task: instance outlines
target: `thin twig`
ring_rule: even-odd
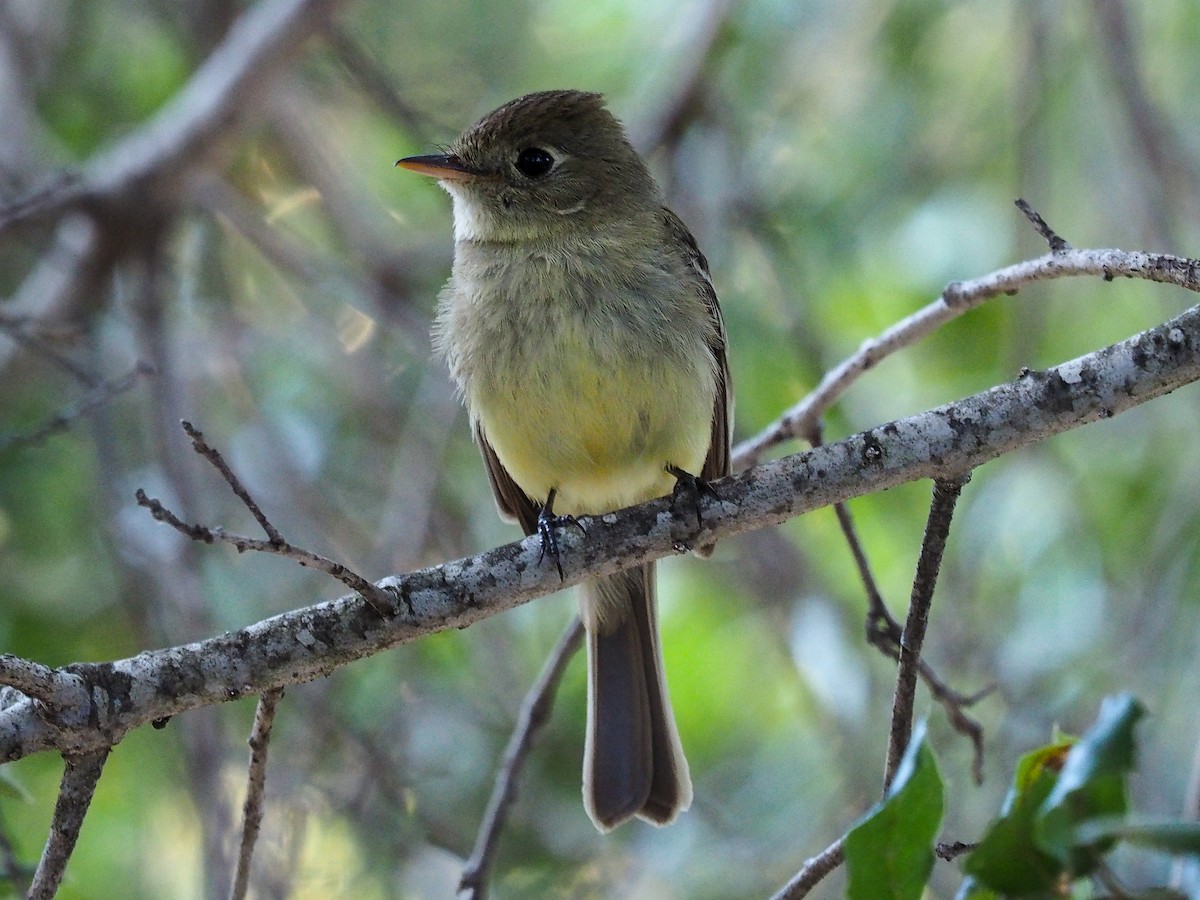
[[[853,354],[828,371],[814,390],[755,436],[734,447],[733,466],[735,471],[758,463],[767,450],[810,431],[823,414],[859,378],[885,358],[931,334],[946,323],[997,296],[1015,294],[1019,289],[1034,283],[1071,276],[1092,275],[1110,281],[1119,276],[1172,284],[1194,291],[1200,290],[1200,261],[1171,255],[1099,249],[1065,251],[1004,267],[980,278],[949,284],[939,298],[866,342]]]
[[[868,643],[893,660],[899,660],[902,629],[887,607],[880,592],[847,505],[843,503],[835,503],[833,509],[852,555],[867,597],[866,634]],[[994,684],[972,694],[964,694],[950,687],[925,659],[920,659],[918,672],[932,694],[944,708],[955,731],[970,739],[973,748],[972,775],[977,784],[982,783],[984,758],[983,727],[979,722],[966,714],[965,709],[977,703],[996,689]],[[814,446],[820,445],[820,436],[816,435]]]
[[[935,852],[938,858],[948,862],[953,860],[962,855],[972,851],[979,845],[976,843],[968,843],[960,841],[952,842],[940,842],[935,845]]]
[[[285,544],[283,537],[267,518],[249,492],[225,461],[222,455],[205,441],[203,434],[185,419],[180,425],[192,442],[193,449],[217,469],[235,494],[248,509],[273,544]]]
[[[258,702],[251,734],[248,740],[250,752],[246,797],[244,803],[240,846],[234,881],[230,894],[231,900],[243,900],[248,888],[251,863],[262,820],[268,755],[272,727],[277,707],[284,694],[284,688],[276,688],[263,693]]]
[[[840,838],[818,855],[806,861],[797,874],[782,888],[772,896],[771,900],[799,900],[807,895],[824,878],[844,862],[844,838]]]
[[[473,851],[465,866],[459,885],[459,892],[467,891],[471,900],[486,900],[489,888],[489,879],[500,834],[516,799],[523,770],[537,737],[549,718],[559,683],[569,663],[581,645],[584,629],[578,617],[574,617],[546,662],[541,673],[526,695],[494,785],[493,791],[479,829]]]
[[[1052,253],[1062,253],[1072,249],[1069,243],[1054,231],[1037,211],[1024,198],[1018,198],[1014,203],[1030,222],[1038,233],[1046,240]]]
[[[146,508],[156,520],[169,525],[190,539],[206,543],[225,543],[233,546],[240,552],[251,551],[267,553],[294,560],[302,566],[324,572],[340,581],[357,593],[380,614],[389,617],[395,614],[395,605],[387,593],[361,576],[341,564],[307,550],[292,545],[285,540],[277,541],[258,539],[228,532],[219,527],[210,527],[185,522],[157,499],[149,496],[139,487],[134,494],[139,506]]]
[[[267,518],[252,496],[216,449],[205,442],[203,434],[185,420],[181,425],[192,441],[193,448],[218,470],[236,495],[248,509],[268,536],[267,541],[229,533],[219,527],[214,528],[185,522],[156,498],[151,498],[139,487],[135,493],[137,504],[149,510],[157,521],[164,522],[191,539],[205,543],[225,543],[234,546],[240,553],[248,550],[273,554],[297,561],[299,565],[325,572],[356,592],[381,615],[388,617],[396,615],[396,604],[388,593],[342,564],[290,544]]]
[[[969,473],[956,478],[940,478],[935,481],[932,501],[917,566],[907,618],[901,640],[897,676],[884,778],[884,791],[889,788],[911,737],[915,694],[922,648],[928,625],[929,613],[955,506],[962,489],[969,479]]]
[[[78,837],[110,749],[106,747],[88,754],[66,757],[64,773],[47,841],[25,900],[48,900],[56,894]]]
[[[152,375],[154,370],[150,364],[140,361],[133,369],[120,377],[103,381],[96,385],[78,401],[60,411],[31,432],[0,437],[0,453],[17,446],[30,446],[41,442],[56,432],[68,430],[75,421],[92,412],[115,397],[133,388],[142,377]]]

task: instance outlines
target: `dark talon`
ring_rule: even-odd
[[[701,495],[707,495],[715,499],[720,499],[718,494],[710,483],[672,464],[668,464],[664,469],[677,479],[672,492],[671,503],[673,509],[680,496],[685,494],[690,497],[695,507],[698,526],[702,528],[703,524],[701,509]]]
[[[559,528],[573,526],[586,536],[586,529],[571,515],[558,516],[553,514],[552,508],[556,493],[556,489],[551,489],[546,501],[539,514],[537,522],[537,531],[541,544],[538,562],[539,566],[548,552],[554,561],[561,581],[565,579],[561,563],[561,558],[555,530]]]

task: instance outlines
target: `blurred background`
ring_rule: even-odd
[[[5,0],[0,6],[0,188],[8,208],[50,184],[45,208],[0,226],[0,649],[55,666],[188,642],[343,593],[340,585],[286,561],[187,542],[133,503],[139,486],[190,519],[253,535],[255,524],[177,428],[186,417],[223,451],[286,538],[378,578],[483,550],[519,536],[496,517],[485,475],[441,361],[429,358],[428,325],[453,249],[448,199],[431,181],[392,169],[396,158],[433,149],[503,101],[535,89],[572,87],[603,91],[709,257],[729,330],[739,440],[763,428],[865,339],[935,298],[945,285],[1046,251],[1012,203],[1025,196],[1070,243],[1200,255],[1199,21],[1192,0],[1136,4],[1039,0],[712,0],[517,0],[511,3],[321,2],[244,81],[198,139],[122,189],[68,205],[52,199],[138,162],[128,139],[174,102],[213,51],[225,54],[185,96],[193,111],[236,64],[237,18],[254,3],[125,0]],[[584,815],[579,792],[585,689],[581,658],[573,662],[500,846],[496,897],[748,898],[768,895],[867,809],[879,794],[895,668],[863,641],[864,594],[830,509],[719,546],[713,560],[671,559],[659,568],[666,669],[697,792],[693,809],[667,830],[634,823],[602,838]],[[985,466],[964,492],[935,603],[926,657],[957,689],[999,688],[973,710],[986,728],[985,783],[971,783],[971,750],[922,687],[919,703],[948,786],[944,840],[973,840],[998,809],[1017,757],[1062,729],[1084,731],[1107,693],[1129,689],[1149,706],[1132,806],[1163,817],[1181,813],[1200,730],[1200,415],[1194,387]],[[254,887],[258,897],[451,897],[522,698],[575,607],[567,592],[376,657],[287,692],[276,725]],[[240,811],[252,699],[133,732],[112,753],[60,897],[202,898],[226,892]],[[1162,285],[1071,279],[996,300],[866,375],[826,419],[829,441],[1124,339],[1192,304],[1195,298]],[[931,487],[926,482],[851,503],[871,564],[893,611],[903,617]],[[35,863],[48,830],[62,760],[45,753],[0,769],[0,871]],[[1168,860],[1129,854],[1119,872],[1132,885],[1164,882]],[[956,864],[938,863],[930,896],[951,897],[961,877]],[[260,0],[259,18],[294,3]]]

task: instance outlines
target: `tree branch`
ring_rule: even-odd
[[[50,829],[50,835],[25,900],[48,900],[56,894],[67,864],[75,846],[110,748],[104,747],[80,756],[67,755],[63,778]]]
[[[264,693],[259,699],[248,744],[251,749],[247,782],[247,792],[243,807],[242,832],[234,882],[230,895],[231,900],[243,900],[248,889],[251,863],[262,820],[268,755],[272,727],[277,707],[284,694],[283,688],[275,688]]]
[[[26,701],[0,711],[0,762],[52,748],[77,754],[115,743],[131,728],[194,708],[321,677],[350,662],[437,631],[461,627],[567,586],[751,530],[766,527],[824,506],[919,479],[949,477],[1054,434],[1111,416],[1200,379],[1200,307],[1193,307],[1174,319],[1118,343],[1043,372],[1026,372],[1013,381],[950,404],[871,429],[838,442],[770,462],[717,483],[720,499],[705,501],[700,533],[691,517],[674,517],[667,497],[620,512],[587,519],[587,539],[570,532],[562,535],[564,580],[550,565],[539,565],[540,545],[536,537],[378,583],[400,600],[400,613],[386,621],[354,595],[289,612],[208,640],[102,664],[73,664],[62,669],[82,678],[90,703],[47,712]],[[1106,254],[1115,267],[1134,264],[1116,251],[1091,251],[1089,255]],[[1197,264],[1180,260],[1156,271],[1182,271]]]
[[[1085,275],[1101,276],[1106,282],[1122,276],[1176,285],[1192,291],[1200,290],[1200,264],[1196,260],[1169,255],[1106,249],[1062,251],[1009,266],[979,278],[948,285],[939,299],[889,328],[876,338],[865,341],[859,350],[827,373],[815,390],[758,435],[736,446],[733,456],[733,467],[738,469],[757,463],[768,449],[793,438],[811,433],[823,413],[862,375],[888,356],[920,340],[951,320],[1001,294],[1015,295],[1020,288],[1033,283],[1065,277]]]
[[[167,105],[139,129],[91,159],[78,178],[58,173],[51,187],[0,212],[0,230],[26,218],[51,216],[73,205],[114,202],[126,199],[142,203],[165,181],[171,183],[194,166],[226,128],[230,119],[262,88],[265,77],[286,63],[312,33],[325,25],[343,0],[262,0],[237,19],[222,42]]]
[[[300,565],[325,572],[361,595],[381,616],[389,617],[395,613],[393,600],[388,594],[342,564],[291,544],[268,519],[252,496],[226,462],[220,452],[206,442],[202,433],[189,422],[182,421],[182,428],[191,440],[194,450],[218,470],[236,496],[248,509],[267,536],[266,540],[228,533],[222,528],[191,524],[184,521],[157,499],[149,497],[140,487],[135,493],[137,503],[148,510],[157,521],[164,522],[191,539],[205,543],[228,543],[241,552],[249,550],[267,553],[294,560]]]
[[[833,508],[857,568],[867,596],[866,635],[868,643],[898,663],[903,630],[888,609],[879,590],[847,505],[843,503],[836,503]],[[965,708],[975,704],[992,692],[994,685],[969,695],[961,693],[949,687],[924,658],[917,660],[918,671],[933,696],[944,708],[954,729],[971,741],[973,749],[972,773],[976,784],[982,783],[984,758],[983,731],[981,724],[966,714]],[[815,443],[820,443],[820,434],[810,438]]]
[[[821,881],[844,861],[844,837],[837,840],[818,855],[806,861],[797,874],[782,888],[772,896],[771,900],[799,900],[804,897]]]
[[[885,794],[890,787],[911,738],[915,697],[923,643],[928,626],[929,614],[954,510],[963,487],[969,479],[969,474],[953,478],[939,478],[935,480],[933,497],[918,561],[906,622],[901,639],[883,786]]]

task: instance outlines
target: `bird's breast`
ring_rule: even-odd
[[[706,341],[705,318],[693,321],[701,304],[678,279],[647,266],[641,271],[591,269],[546,258],[519,266],[496,263],[464,273],[458,267],[439,316],[441,339],[468,406],[504,466],[529,497],[542,502],[551,488],[557,489],[556,512],[577,514],[604,512],[669,492],[674,480],[663,469],[669,463],[699,473],[708,449],[716,388],[714,364]]]

